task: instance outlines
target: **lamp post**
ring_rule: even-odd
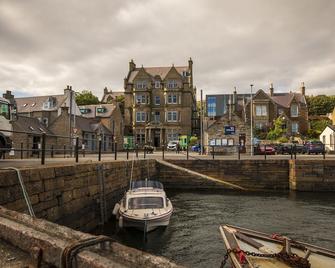
[[[251,84],[250,87],[251,88],[250,95],[251,100],[250,111],[251,116],[250,117],[251,121],[250,119],[251,135],[251,156],[253,156],[253,99],[252,92],[253,84]]]

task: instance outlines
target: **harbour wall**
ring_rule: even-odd
[[[296,191],[305,191],[320,192],[324,191],[333,192],[335,191],[335,160],[289,160],[290,169],[289,178],[290,189]]]
[[[53,166],[38,168],[27,168],[21,169],[22,177],[34,211],[37,217],[45,219],[77,230],[86,231],[90,231],[95,228],[104,218],[105,220],[111,217],[114,204],[120,199],[122,195],[129,186],[132,161],[114,161],[112,162],[77,164],[58,166]],[[0,170],[0,205],[12,210],[20,212],[27,212],[27,206],[19,182],[16,171],[12,170]],[[134,179],[142,179],[156,174],[156,165],[155,160],[139,160],[134,162],[134,167],[132,175]],[[104,199],[106,205],[101,208],[101,203]]]
[[[168,160],[169,163],[204,174],[219,180],[235,184],[250,190],[289,190],[289,162],[286,160]],[[197,189],[216,188],[227,188],[226,185],[212,182],[211,181],[207,182],[189,173],[175,170],[163,164],[158,163],[157,168],[158,176],[166,187],[175,188],[193,188]]]

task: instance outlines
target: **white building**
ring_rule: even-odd
[[[325,146],[326,151],[335,151],[335,125],[328,125],[321,134],[320,136],[320,140]]]

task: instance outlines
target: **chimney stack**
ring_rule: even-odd
[[[132,58],[131,61],[129,63],[129,71],[134,71],[136,67],[136,65],[133,60]]]
[[[104,95],[108,94],[108,90],[106,86],[104,89]]]
[[[305,86],[303,81],[301,84],[301,94],[304,95],[305,95]]]
[[[188,62],[189,72],[189,78],[190,88],[193,89],[193,61],[191,57],[190,57]]]
[[[273,83],[270,84],[270,90],[269,88],[270,92],[270,96],[272,97],[274,93]]]

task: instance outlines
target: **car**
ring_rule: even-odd
[[[191,147],[192,152],[193,151],[196,152],[200,152],[201,148],[199,144],[197,144]]]
[[[275,155],[276,151],[277,150],[273,147],[275,146],[269,145],[260,145],[260,144],[254,147],[254,154],[259,155],[264,155],[266,152],[266,155]]]
[[[149,153],[149,154],[154,152],[154,147],[150,145],[144,145],[143,149],[147,152],[145,153]]]
[[[171,140],[173,141],[169,141],[167,145],[167,150],[177,150],[177,145],[179,145],[179,141],[177,140]]]
[[[324,153],[324,144],[320,141],[307,141],[305,145],[305,149],[308,154],[314,153],[315,154],[320,154]]]
[[[283,143],[278,146],[277,151],[278,154],[284,154],[299,153],[304,154],[306,153],[306,149],[304,145],[303,144],[295,143]]]

